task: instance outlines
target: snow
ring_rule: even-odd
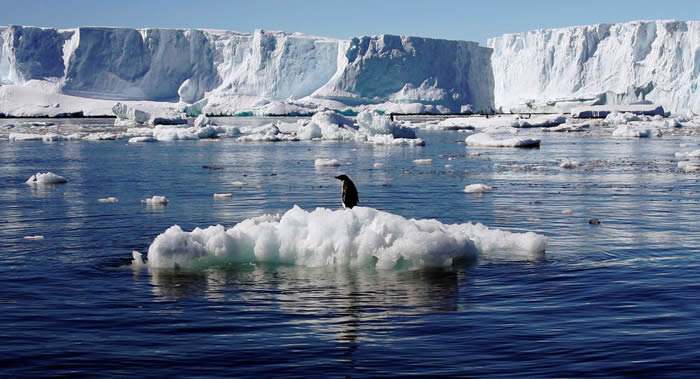
[[[315,167],[337,167],[341,165],[339,161],[335,159],[330,159],[318,158],[317,160],[316,158],[314,163]]]
[[[487,133],[478,133],[470,136],[465,139],[466,146],[481,147],[510,147],[523,148],[540,147],[540,140],[531,138],[520,138],[516,137],[501,139],[499,139]]]
[[[55,174],[51,172],[46,172],[44,173],[38,172],[31,176],[25,183],[29,185],[37,185],[35,186],[47,185],[62,184],[67,183],[67,179],[59,175]]]
[[[506,35],[490,39],[487,44],[493,49],[492,60],[495,84],[494,92],[496,108],[505,111],[563,111],[583,105],[612,105],[648,102],[659,105],[672,112],[679,113],[690,110],[700,114],[700,92],[696,91],[700,78],[697,74],[697,52],[700,48],[700,21],[667,21],[663,20],[577,26],[555,29],[544,29]]]
[[[512,127],[517,128],[533,128],[540,127],[544,128],[551,127],[555,127],[566,122],[567,120],[565,116],[560,114],[558,115],[543,115],[535,116],[527,118],[516,118],[511,125]]]
[[[471,261],[478,258],[491,259],[526,260],[539,259],[545,254],[546,238],[534,233],[514,233],[488,228],[480,224],[443,224],[435,220],[415,220],[370,208],[359,207],[343,210],[316,209],[310,212],[295,206],[281,216],[263,216],[245,220],[229,229],[217,225],[188,232],[175,225],[156,237],[148,249],[148,266],[155,268],[174,268],[197,269],[213,264],[234,262],[278,263],[311,267],[332,266],[361,267],[375,267],[379,269],[414,268],[449,266],[461,261]]]
[[[155,195],[150,198],[149,198],[142,200],[142,203],[145,203],[146,205],[153,206],[163,206],[168,204],[169,200],[164,196],[161,196]]]
[[[467,193],[483,193],[488,192],[492,190],[492,187],[485,184],[477,183],[478,184],[473,184],[465,186],[464,188],[464,192]]]

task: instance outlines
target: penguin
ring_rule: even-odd
[[[342,195],[341,199],[343,207],[347,209],[350,209],[357,205],[359,201],[359,198],[357,188],[349,177],[344,174],[334,177],[342,182]]]

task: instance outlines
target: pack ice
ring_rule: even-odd
[[[538,259],[543,256],[546,245],[546,237],[533,233],[514,233],[488,228],[484,225],[471,223],[447,225],[435,220],[415,220],[370,208],[358,207],[342,210],[318,208],[310,212],[295,206],[281,216],[263,216],[246,220],[228,229],[218,225],[188,232],[175,225],[156,237],[149,247],[147,264],[154,268],[173,268],[177,267],[194,269],[222,263],[264,263],[289,264],[312,267],[326,266],[371,267],[383,269],[449,266],[461,261],[472,261],[479,258],[491,259],[524,260]]]

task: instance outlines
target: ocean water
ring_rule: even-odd
[[[109,376],[258,377],[264,376],[345,377],[416,375],[538,377],[620,376],[697,377],[700,373],[700,252],[698,175],[679,172],[673,155],[681,144],[698,140],[677,134],[651,139],[614,139],[600,133],[547,134],[536,130],[523,132],[543,138],[542,147],[534,150],[465,148],[463,132],[418,132],[428,142],[426,147],[380,147],[351,142],[237,143],[228,139],[130,145],[123,141],[41,143],[0,141],[0,364],[2,376]],[[187,230],[219,223],[229,227],[245,219],[267,213],[283,213],[295,204],[307,209],[339,206],[339,183],[333,178],[339,171],[351,176],[359,188],[362,205],[413,218],[435,218],[445,223],[479,222],[494,228],[542,233],[550,238],[544,261],[482,260],[468,266],[448,269],[398,270],[299,267],[280,265],[214,267],[197,271],[154,271],[129,266],[132,250],[146,251],[153,238],[175,223]],[[67,185],[35,189],[23,183],[32,173],[49,170],[68,178]],[[63,120],[59,126],[104,129],[112,120]],[[171,202],[164,208],[145,207],[140,201],[153,195],[166,195]],[[474,183],[490,184],[494,191],[480,195],[462,193],[463,186]],[[340,168],[314,168],[315,158],[335,158],[343,163]],[[571,171],[558,167],[563,158],[583,163]],[[211,198],[214,192],[231,192],[232,198],[218,201]],[[96,200],[111,195],[120,202],[107,205]],[[413,159],[432,158],[432,165],[414,165]],[[43,240],[24,240],[24,236],[43,235]],[[590,218],[599,218],[601,225],[590,225]],[[252,119],[235,122],[264,122]]]

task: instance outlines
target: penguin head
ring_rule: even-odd
[[[335,178],[339,180],[344,181],[350,180],[348,176],[343,174],[335,177]]]

